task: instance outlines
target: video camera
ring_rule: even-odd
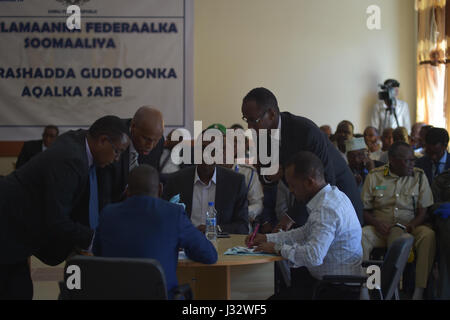
[[[401,85],[398,81],[391,79],[386,81],[383,85],[380,84],[381,91],[378,94],[379,99],[385,101],[386,105],[390,108],[396,105],[395,87],[396,88],[397,88]]]

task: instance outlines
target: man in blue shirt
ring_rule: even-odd
[[[159,199],[162,189],[156,169],[147,165],[142,165],[130,171],[127,194],[128,198],[124,202],[108,205],[101,212],[99,225],[96,231],[93,250],[94,254],[98,256],[111,257],[152,258],[158,260],[164,269],[169,299],[173,299],[173,291],[178,285],[176,274],[179,248],[184,248],[187,257],[192,260],[211,265],[217,261],[217,253],[214,247],[199,230],[194,227],[181,206]]]

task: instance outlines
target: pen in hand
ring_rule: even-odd
[[[255,228],[252,234],[248,243],[248,248],[251,248],[253,245],[254,239],[259,229],[260,224],[258,223]]]

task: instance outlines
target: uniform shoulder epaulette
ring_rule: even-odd
[[[387,166],[380,166],[382,167],[377,167],[371,170],[370,169],[370,173],[382,172],[385,171],[386,167]]]

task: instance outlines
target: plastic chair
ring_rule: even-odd
[[[60,289],[59,300],[167,300],[168,297],[164,271],[158,261],[154,259],[122,258],[111,258],[87,256],[76,256],[67,261],[64,271],[64,281],[59,283]],[[188,284],[177,288],[174,293],[174,299],[192,299],[192,292]]]
[[[376,265],[380,266],[381,272],[381,286],[378,291],[378,298],[382,300],[390,300],[394,298],[399,301],[398,286],[409,256],[410,251],[413,245],[414,239],[410,234],[404,234],[394,241],[388,249],[383,261],[377,260],[369,260],[362,263],[363,268],[372,265]],[[319,299],[325,290],[331,286],[352,286],[359,285],[361,289],[360,299],[368,299],[375,298],[375,294],[369,295],[367,291],[366,284],[368,276],[329,275],[331,276],[324,276],[322,280],[317,283],[314,294],[314,299]]]

